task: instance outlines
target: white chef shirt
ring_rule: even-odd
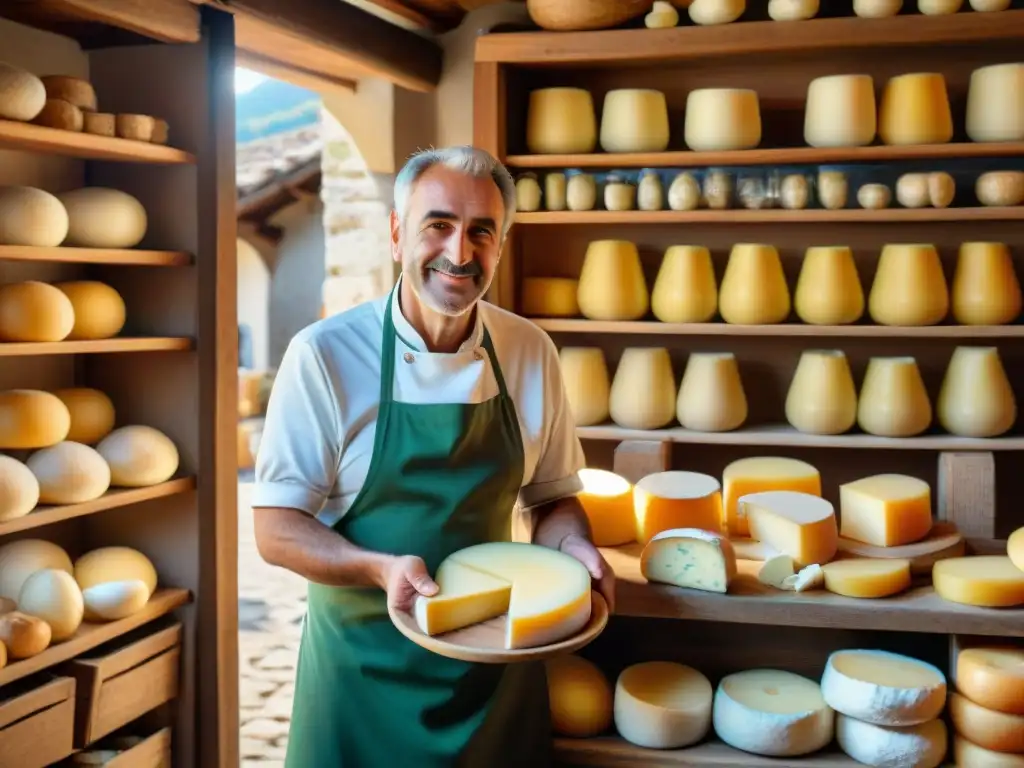
[[[384,310],[388,295],[309,325],[293,337],[284,355],[274,381],[257,458],[251,506],[296,508],[331,526],[351,507],[365,480],[372,456],[379,401]],[[524,509],[577,494],[582,487],[577,472],[586,465],[561,378],[557,349],[545,332],[526,319],[484,301],[477,303],[476,326],[456,353],[432,353],[400,310],[397,287],[392,298],[392,317],[396,332],[393,394],[395,401],[407,403],[479,403],[498,395],[498,387],[482,342],[485,323],[509,392],[514,403],[524,447],[525,467],[517,507]]]

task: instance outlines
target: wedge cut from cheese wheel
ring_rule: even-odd
[[[869,476],[840,486],[840,533],[843,537],[882,547],[890,547],[914,543],[926,537],[932,526],[931,495],[929,483],[914,477],[892,473]]]
[[[819,471],[809,463],[794,458],[770,457],[748,457],[731,462],[723,471],[723,503],[727,532],[734,537],[750,536],[748,521],[738,503],[739,498],[746,495],[767,491],[789,490],[821,496],[821,480]]]
[[[939,596],[952,602],[982,607],[1012,607],[1024,605],[1024,572],[1014,566],[1009,557],[988,555],[945,559],[934,564],[932,573],[933,587]]]
[[[440,590],[433,596],[421,596],[417,598],[414,609],[415,619],[420,630],[429,636],[438,635],[485,621],[508,612],[513,583],[446,559],[439,566],[433,578]]]
[[[25,516],[35,508],[39,500],[39,485],[35,476],[26,465],[9,456],[0,454],[0,523]]]
[[[66,338],[74,326],[74,308],[67,296],[54,286],[38,281],[25,281],[0,286],[0,342],[56,342]]]
[[[877,725],[896,726],[916,725],[938,717],[946,703],[947,685],[945,675],[934,665],[903,655],[880,650],[850,649],[833,652],[828,658],[821,682],[822,692],[826,702],[836,711],[859,720]]]
[[[713,707],[713,723],[716,734],[728,745],[750,753],[768,756],[793,757],[808,754],[822,748],[832,740],[834,733],[834,711],[824,702],[819,684],[805,677],[786,671],[767,669],[751,669],[729,675],[721,680],[715,693]]]
[[[882,598],[897,594],[909,588],[911,584],[910,562],[904,559],[876,560],[860,558],[834,560],[823,566],[825,587],[828,591],[844,596],[858,598]]]
[[[860,763],[879,768],[935,768],[942,764],[948,745],[949,735],[943,719],[936,719],[917,725],[899,727],[878,725],[857,720],[839,713],[835,720],[835,731],[836,739],[842,751]]]
[[[57,569],[72,573],[73,569],[72,561],[66,551],[58,545],[43,539],[21,539],[0,545],[0,597],[17,601],[25,581],[36,571],[47,569]]]
[[[636,524],[636,541],[645,545],[657,534],[667,530],[676,529],[696,528],[716,533],[722,533],[722,518],[721,485],[716,478],[700,473],[681,471],[667,471],[647,475],[639,480],[633,489],[633,502]]]
[[[838,547],[837,558],[900,559],[909,560],[912,575],[930,575],[934,564],[939,560],[963,556],[966,550],[966,542],[953,523],[942,521],[936,521],[928,535],[920,541],[901,546],[881,547],[840,537]]]
[[[838,528],[832,504],[819,496],[795,491],[765,491],[740,497],[739,504],[748,521],[752,536],[780,552],[790,556],[798,566],[827,563],[835,556],[838,542]]]
[[[614,701],[614,717],[616,728],[621,736],[629,742],[645,748],[662,749],[682,748],[696,743],[706,736],[711,726],[713,694],[712,686],[706,675],[691,667],[673,662],[651,661],[632,665],[623,670],[617,678]]]
[[[735,553],[729,540],[722,535],[695,528],[665,530],[657,534],[646,545],[641,553],[640,568],[642,575],[649,581],[712,592],[725,593],[737,573]]]
[[[528,317],[574,317],[580,314],[577,301],[578,281],[570,278],[536,277],[523,278],[522,287],[522,313]]]
[[[1024,768],[1024,753],[1018,754],[999,752],[987,749],[973,743],[961,735],[953,734],[953,755],[956,766],[963,766],[973,768]]]
[[[1007,541],[1007,555],[1015,566],[1024,572],[1024,527],[1021,527],[1012,533]]]
[[[584,510],[591,528],[593,543],[597,546],[616,546],[636,541],[636,520],[633,503],[633,486],[622,476],[605,470],[589,468],[579,470],[578,475],[583,485],[583,489],[577,496]]]
[[[51,393],[39,390],[20,389],[0,391],[0,450],[37,449],[54,445],[64,440],[70,429],[70,413],[62,401]]]
[[[602,670],[589,660],[574,654],[563,654],[545,660],[552,728],[557,735],[579,738],[594,737],[608,729],[613,719],[613,689]]]
[[[1018,715],[1024,715],[1024,648],[1007,646],[983,646],[963,649],[957,654],[953,674],[953,679],[958,692],[977,704],[988,709]]]
[[[977,745],[997,752],[1024,753],[1024,715],[1010,714],[986,708],[973,702],[959,693],[951,692],[948,701],[948,712],[955,731]]]

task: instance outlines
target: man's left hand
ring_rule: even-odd
[[[615,574],[598,549],[588,540],[583,536],[574,533],[566,536],[560,544],[559,550],[577,559],[587,568],[596,584],[597,591],[604,597],[610,612],[614,613],[615,589]]]

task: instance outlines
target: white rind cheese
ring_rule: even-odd
[[[877,768],[936,768],[942,763],[947,749],[948,733],[944,720],[935,719],[919,725],[900,727],[884,726],[871,724],[840,714],[836,718],[835,728],[837,741],[842,751],[858,762]]]
[[[641,572],[648,581],[670,584],[676,586],[720,593],[725,593],[737,572],[736,557],[730,541],[722,535],[695,528],[679,528],[664,531],[654,536],[642,551],[640,565]]]

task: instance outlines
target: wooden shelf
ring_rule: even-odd
[[[797,210],[775,209],[750,210],[746,209],[679,211],[668,210],[652,211],[612,211],[602,210],[580,211],[544,211],[517,213],[514,220],[517,225],[534,226],[545,225],[644,224],[782,224],[807,223],[918,223],[941,222],[1014,221],[1024,220],[1024,206],[1006,207],[923,208],[919,209],[893,208],[877,210],[855,209],[813,209]]]
[[[1024,637],[1024,609],[987,609],[957,604],[938,597],[930,585],[917,586],[904,593],[884,599],[860,599],[841,596],[821,590],[799,593],[777,590],[757,582],[756,573],[762,563],[738,560],[739,572],[727,595],[648,583],[639,570],[640,544],[601,549],[617,578],[615,615],[764,625],[928,633],[971,634],[985,636]]]
[[[674,750],[655,750],[636,746],[619,737],[608,736],[588,739],[556,738],[554,748],[555,758],[559,765],[617,768],[642,765],[646,768],[674,768],[678,766],[731,766],[735,768],[768,768],[772,766],[794,766],[800,768],[855,768],[860,764],[840,752],[827,750],[800,758],[766,758],[734,749],[717,740],[713,739],[689,748]]]
[[[13,661],[0,670],[0,686],[36,673],[69,660],[162,616],[191,601],[191,594],[187,589],[158,588],[142,610],[124,619],[106,623],[83,623],[74,636],[64,642],[52,644],[48,649],[37,655],[20,661]]]
[[[193,164],[197,161],[194,156],[185,151],[166,146],[131,140],[57,129],[0,119],[0,148],[14,150],[32,151],[77,158],[138,163],[167,164]]]
[[[188,351],[194,347],[193,339],[180,337],[123,337],[103,340],[83,340],[33,343],[25,342],[0,342],[0,357],[12,357],[52,355],[175,351]]]
[[[192,490],[196,487],[195,477],[182,477],[145,488],[115,489],[94,500],[77,504],[54,506],[40,506],[25,516],[0,523],[0,537],[16,532],[38,528],[69,519],[95,514],[107,510],[165,497]]]
[[[966,339],[974,341],[981,339],[1024,338],[1024,325],[977,326],[955,325],[913,326],[889,326],[869,324],[836,325],[813,325],[801,323],[786,323],[766,325],[746,325],[721,322],[693,323],[666,323],[654,320],[634,321],[603,321],[569,318],[528,318],[537,326],[550,333],[710,336],[764,337],[813,337],[917,339]]]
[[[125,266],[162,266],[169,267],[186,266],[193,262],[191,254],[175,251],[59,247],[40,247],[0,245],[0,260],[67,263],[98,264]]]
[[[668,29],[633,29],[572,32],[526,32],[487,34],[476,40],[475,61],[482,62],[543,66],[571,65],[646,64],[718,57],[730,57],[793,52],[832,52],[840,50],[899,48],[1014,40],[1024,36],[1024,9],[995,13],[969,12],[938,16],[911,14],[881,19],[843,18],[822,18],[790,23],[764,22],[740,22],[710,27],[680,26]]]

